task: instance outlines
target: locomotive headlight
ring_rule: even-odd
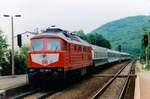
[[[34,72],[34,69],[29,69],[30,72]]]
[[[49,70],[50,69],[45,69],[45,72],[48,72]]]
[[[58,71],[62,71],[62,69],[57,69]]]
[[[44,69],[40,69],[40,72],[44,72]]]

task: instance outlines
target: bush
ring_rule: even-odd
[[[25,56],[25,53],[24,55],[22,51],[19,52],[15,52],[14,60],[15,66],[15,74],[25,74],[27,69],[27,52]],[[12,67],[11,62],[11,50],[8,50],[5,55],[5,58],[3,58],[3,62],[1,62],[1,64],[2,70],[0,71],[1,75],[11,75],[11,71]]]
[[[10,61],[11,63],[11,57],[10,53],[11,55],[11,50],[7,50],[6,52],[5,50],[5,59],[4,57],[0,63],[2,68],[1,71],[1,75],[10,75],[11,73],[11,67],[12,69],[11,65]]]

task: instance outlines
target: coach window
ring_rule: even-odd
[[[48,43],[48,50],[53,50],[51,51],[60,50],[60,42],[57,40],[49,40]]]

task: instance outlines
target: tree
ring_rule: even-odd
[[[0,29],[0,66],[2,66],[3,61],[4,63],[6,51],[8,45],[6,44],[6,40],[5,36],[4,36],[2,31]]]
[[[143,38],[141,41],[141,50],[140,61],[143,62],[146,60],[145,47],[143,43]]]
[[[84,40],[85,40],[91,44],[104,47],[111,49],[111,45],[108,40],[107,40],[101,35],[96,33],[94,34],[85,34],[83,30],[81,30],[77,32],[77,35],[83,39]]]
[[[22,66],[26,71],[27,67],[27,61],[28,57],[26,56],[28,56],[28,52],[29,46],[27,45],[23,45],[20,50],[21,53],[20,53],[22,57],[24,60],[24,64],[21,64],[24,66]]]
[[[3,66],[7,66],[9,63],[6,56],[7,54],[7,46],[8,46],[6,42],[6,38],[1,30],[0,31],[0,69],[1,67],[0,71],[0,75],[2,75],[2,71],[3,67],[6,68]],[[8,70],[7,72],[9,72]]]
[[[18,52],[16,52],[14,57],[15,65],[15,74],[22,74],[26,73],[27,68],[26,64],[27,66],[27,61],[26,57],[22,54]]]
[[[88,42],[95,45],[107,48],[111,49],[111,45],[108,40],[104,39],[102,35],[95,33],[97,34],[88,34],[87,37],[88,35],[87,39],[88,37]]]
[[[85,34],[83,30],[79,30],[77,33],[77,35],[83,39],[83,40],[87,40],[87,36]]]

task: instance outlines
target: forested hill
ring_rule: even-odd
[[[143,15],[139,16],[134,16],[121,19],[114,21],[111,22],[103,25],[96,29],[91,32],[93,34],[97,34],[95,33],[103,35],[105,39],[106,38],[109,42],[110,40],[111,45],[113,49],[117,49],[118,45],[121,45],[122,47],[122,51],[128,52],[134,54],[134,55],[138,55],[140,54],[141,44],[142,34],[143,36],[144,30],[145,30],[150,28],[150,17],[146,16],[142,16]]]

